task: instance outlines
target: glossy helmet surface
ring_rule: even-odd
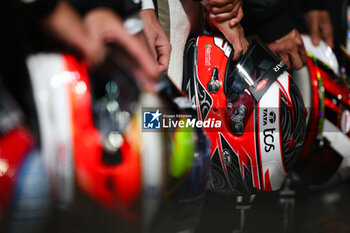
[[[97,70],[93,76],[89,77],[85,65],[79,62],[72,55],[48,54],[39,54],[28,59],[28,65],[31,76],[38,111],[42,146],[45,153],[46,165],[51,173],[51,180],[55,187],[56,199],[62,205],[68,206],[74,202],[74,189],[77,187],[98,203],[128,222],[147,228],[162,205],[167,202],[163,198],[173,198],[178,201],[181,197],[172,195],[174,190],[183,192],[186,182],[195,182],[194,178],[201,180],[200,184],[201,188],[197,190],[193,189],[188,198],[202,196],[207,186],[209,168],[204,165],[209,163],[209,154],[201,151],[203,142],[198,139],[199,135],[196,131],[178,129],[168,132],[158,129],[145,130],[142,122],[146,111],[167,109],[171,114],[176,114],[182,111],[180,107],[175,104],[173,98],[186,99],[180,96],[170,96],[168,85],[164,85],[160,89],[159,94],[147,93],[141,91],[133,78],[125,68],[121,68],[111,57],[104,68]],[[199,172],[195,165],[197,160],[201,162],[199,167],[204,170]],[[201,176],[191,176],[193,171]],[[50,132],[56,132],[55,136]]]
[[[299,161],[297,163],[296,169],[297,173],[303,181],[313,184],[323,184],[330,180],[338,171],[347,167],[348,162],[350,155],[350,132],[350,93],[344,81],[339,75],[339,66],[332,49],[322,41],[318,47],[312,44],[309,36],[303,35],[303,39],[308,53],[308,57],[307,66],[301,70],[293,73],[295,81],[301,91],[305,105],[309,113],[307,121],[307,135]]]
[[[258,43],[253,44],[248,51],[235,65],[232,61],[232,47],[221,38],[213,36],[199,36],[188,40],[185,51],[184,77],[183,88],[198,111],[199,118],[203,120],[212,118],[222,122],[221,127],[206,129],[211,142],[211,188],[215,191],[223,193],[245,194],[257,192],[255,190],[271,191],[279,188],[287,174],[293,166],[303,143],[305,130],[305,111],[302,99],[296,86],[290,76],[285,70],[285,65],[274,57],[268,50]]]

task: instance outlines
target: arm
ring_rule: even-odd
[[[92,2],[97,4],[99,1],[95,2],[91,1],[82,1],[81,3],[86,6],[89,11],[85,13],[83,21],[66,2],[60,3],[55,11],[44,20],[47,28],[72,46],[77,48],[83,53],[85,60],[89,66],[97,65],[102,62],[108,49],[105,45],[109,43],[115,44],[124,51],[127,56],[133,61],[132,71],[139,81],[146,89],[151,90],[159,77],[160,72],[158,70],[155,62],[152,58],[146,46],[135,36],[131,35],[127,28],[131,25],[130,29],[134,30],[133,17],[128,17],[132,20],[127,23],[127,18],[124,22],[115,12],[114,8],[102,7],[105,2],[117,3],[122,2],[127,6],[127,2],[132,3],[133,1],[101,1],[99,7],[93,8],[94,4],[87,4]],[[137,8],[131,7],[129,12],[133,12]],[[138,4],[132,4],[132,6],[141,6]],[[138,19],[141,24],[142,31],[142,21]]]
[[[245,37],[243,29],[240,23],[243,16],[242,4],[242,0],[204,0],[202,3],[206,9],[208,21],[209,25],[213,26],[222,32],[222,33],[226,38],[232,45],[234,49],[234,55],[233,59],[236,60],[246,51],[248,47],[248,43]]]
[[[245,0],[243,3],[243,8],[245,15],[243,22],[243,26],[247,31],[248,33],[251,32],[258,35],[264,43],[270,43],[286,35],[291,31],[296,28],[295,24],[289,16],[286,8],[287,4],[286,0]]]
[[[284,61],[289,68],[299,69],[303,67],[307,60],[306,51],[301,37],[292,19],[288,16],[287,9],[287,2],[284,0],[245,0],[244,10],[246,8],[246,18],[245,25],[253,34],[257,34],[262,41],[268,44],[268,46],[280,59]]]
[[[291,68],[298,69],[302,68],[307,61],[307,57],[305,48],[301,37],[299,33],[296,29],[293,29],[293,30],[275,41],[268,44],[269,49],[272,51],[286,64],[288,68]]]
[[[243,17],[242,0],[203,0],[202,3],[206,9],[209,17],[217,22],[223,22],[229,20],[230,22],[229,24],[232,28],[236,24],[240,23]]]
[[[124,27],[123,22],[113,10],[106,8],[96,8],[87,13],[84,20],[85,24],[89,31],[89,34],[93,35],[104,44],[110,43],[115,44],[120,48],[122,48],[125,53],[133,62],[131,70],[140,83],[148,90],[152,90],[156,83],[160,75],[157,65],[146,46],[139,38],[130,34]]]
[[[170,42],[167,37],[167,36],[159,23],[156,15],[154,9],[144,9],[139,12],[144,25],[144,33],[147,39],[147,42],[154,58],[157,61],[160,72],[163,72],[167,70],[169,64],[171,47]]]
[[[304,15],[305,20],[309,28],[312,42],[315,46],[319,45],[321,39],[324,39],[327,44],[331,47],[334,47],[333,40],[333,28],[329,14],[326,8],[326,1],[324,0],[314,1],[316,0],[306,0],[305,3],[301,5]]]
[[[92,66],[102,61],[105,54],[105,51],[101,42],[96,39],[93,35],[89,34],[81,18],[69,4],[65,1],[59,1],[59,2],[53,11],[47,16],[43,18],[43,22],[45,29],[53,34],[61,40],[67,44],[75,48],[82,53],[83,57],[86,62],[88,66]]]

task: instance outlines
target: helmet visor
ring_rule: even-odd
[[[249,91],[254,97],[258,102],[270,86],[283,72],[286,68],[285,63],[277,58],[274,54],[259,41],[254,41],[248,50],[242,58],[238,62],[231,72],[229,72],[224,83],[224,88],[226,96],[230,99],[234,101],[241,96],[245,89],[248,89]]]

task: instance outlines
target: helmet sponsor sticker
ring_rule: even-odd
[[[256,88],[255,91],[258,91],[264,88],[265,87],[268,80],[269,79],[265,79],[263,80],[258,83]]]
[[[277,62],[268,70],[267,70],[266,74],[256,80],[255,81],[254,83],[249,89],[252,94],[256,100],[257,101],[259,101],[269,88],[285,70],[287,67],[283,61],[280,61],[278,64]]]
[[[275,140],[276,133],[278,133],[278,125],[275,124],[276,120],[276,114],[273,109],[263,108],[262,111],[263,119],[262,117],[263,123],[262,129],[264,150],[267,153],[276,149]]]
[[[211,66],[211,60],[210,62],[211,56],[211,47],[213,47],[209,44],[208,43],[205,47],[205,66]]]

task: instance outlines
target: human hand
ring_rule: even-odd
[[[307,61],[307,56],[303,41],[299,33],[296,29],[294,29],[286,35],[279,39],[269,44],[268,45],[268,46],[272,52],[274,52],[287,66],[289,70],[291,68],[298,69],[302,68]]]
[[[149,47],[153,56],[157,62],[159,68],[159,72],[165,72],[168,68],[170,56],[171,48],[170,42],[167,37],[167,36],[162,28],[159,23],[154,10],[152,9],[147,9],[145,10],[141,10],[139,13],[144,25],[144,33],[146,37]]]
[[[213,20],[218,21],[216,22],[221,22],[229,20],[229,24],[232,28],[233,27],[241,21],[244,15],[243,13],[242,4],[242,0],[203,0],[202,3],[206,9],[207,12],[209,17]]]
[[[331,47],[333,48],[334,44],[333,43],[333,27],[327,10],[313,10],[306,13],[305,14],[305,19],[310,29],[310,34],[312,43],[316,46],[319,45],[321,39],[324,39],[327,44]]]
[[[210,20],[208,23],[213,26],[217,28],[225,37],[231,44],[233,46],[234,52],[233,60],[236,60],[247,51],[249,44],[245,37],[243,28],[239,23],[232,27],[229,25],[229,21],[222,22],[218,22],[214,20]]]
[[[93,35],[106,44],[108,43],[115,44],[133,61],[131,65],[131,71],[135,76],[140,84],[148,91],[153,91],[154,88],[160,76],[160,72],[156,63],[145,44],[143,43],[135,36],[130,35],[126,29],[124,28],[122,20],[111,10],[107,8],[96,8],[88,13],[85,17],[85,24],[89,31],[89,34]]]
[[[43,19],[43,24],[45,28],[48,32],[53,34],[63,42],[76,49],[81,53],[87,65],[91,67],[99,63],[103,60],[106,51],[102,42],[96,39],[93,35],[89,34],[84,25],[82,18],[78,14],[71,6],[67,1],[59,1],[56,7],[53,12]]]

